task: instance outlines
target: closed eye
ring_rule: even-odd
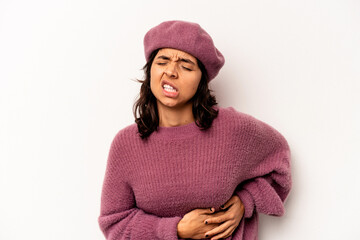
[[[182,66],[185,70],[190,71],[191,71],[193,70],[184,66]]]

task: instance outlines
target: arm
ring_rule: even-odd
[[[249,218],[253,216],[254,211],[270,215],[281,216],[285,213],[284,207],[284,203],[290,191],[292,184],[290,164],[291,155],[289,145],[283,136],[273,128],[262,122],[257,122],[256,126],[258,130],[257,135],[258,140],[254,141],[255,145],[255,152],[260,154],[252,164],[250,172],[251,177],[242,183],[236,188],[235,192],[239,197],[243,203],[245,208],[244,218]]]
[[[120,149],[121,149],[118,135],[112,142],[108,158],[101,198],[101,211],[98,220],[100,228],[108,240],[133,239],[178,239],[177,232],[177,225],[181,218],[182,217],[173,217],[163,218],[150,214],[144,212],[143,210],[136,207],[134,195],[130,185],[126,182],[126,172],[121,161],[124,156]]]

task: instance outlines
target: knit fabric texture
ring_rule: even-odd
[[[237,228],[227,240],[251,240],[258,239],[258,213],[279,216],[284,214],[284,204],[292,185],[290,166],[290,148],[285,138],[275,129],[266,123],[250,115],[237,111],[231,108],[219,108],[219,115],[213,122],[212,127],[207,130],[202,130],[193,123],[176,127],[159,127],[147,140],[143,140],[139,137],[136,124],[131,125],[119,131],[115,136],[110,147],[102,190],[100,215],[98,219],[100,228],[108,240],[133,239],[159,239],[172,240],[179,239],[177,233],[177,225],[184,215],[193,209],[215,207],[216,211],[234,195],[238,195],[245,207],[245,214]]]

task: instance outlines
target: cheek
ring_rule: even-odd
[[[196,78],[192,80],[193,84],[190,86],[189,86],[188,90],[189,88],[189,95],[191,95],[191,97],[195,95],[197,91],[200,81],[200,79]]]
[[[158,95],[159,89],[157,84],[155,83],[157,82],[151,79],[150,82],[150,90],[155,97],[159,96]]]
[[[150,71],[150,75],[154,78],[160,77],[162,75],[163,71],[163,69],[156,66],[153,66]]]
[[[151,68],[150,73],[150,86],[152,91],[153,89],[157,84],[158,82],[157,80],[159,77],[157,73],[157,69],[155,68]]]
[[[193,90],[196,92],[199,86],[201,79],[201,73],[195,77],[194,81]]]

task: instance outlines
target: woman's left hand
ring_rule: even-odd
[[[217,227],[206,233],[207,237],[211,237],[211,240],[230,237],[235,230],[239,224],[244,214],[244,207],[240,199],[237,195],[233,195],[223,206],[224,211],[217,212],[211,215],[205,220],[205,224],[217,223],[221,223],[221,225]]]

